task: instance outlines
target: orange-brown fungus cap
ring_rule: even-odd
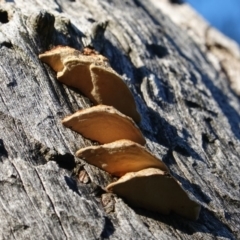
[[[132,172],[128,173],[119,179],[119,180],[108,185],[106,189],[111,192],[115,193],[121,197],[134,206],[143,208],[164,214],[169,214],[170,212],[174,212],[189,219],[193,220],[197,220],[201,209],[200,205],[194,201],[190,199],[179,183],[168,173],[164,172],[160,169],[148,168],[150,169],[145,169],[138,172]]]
[[[143,145],[145,144],[145,140],[141,132],[132,119],[121,113],[113,107],[109,106],[102,105],[98,105],[93,107],[78,111],[72,115],[64,118],[62,121],[63,125],[70,128],[75,131],[81,134],[85,137],[92,140],[97,141],[102,144],[109,143],[119,140],[124,139],[130,140],[137,143]]]
[[[118,176],[122,176],[128,172],[133,172],[152,167],[153,168],[158,168],[162,170],[167,172],[169,171],[165,164],[145,149],[145,148],[138,144],[128,140],[121,140],[110,143],[98,146],[92,146],[83,148],[76,152],[76,156],[83,159],[90,164],[94,165],[107,172],[113,175]]]
[[[80,53],[80,52],[74,49],[67,46],[58,46],[44,53],[39,55],[39,59],[43,62],[48,64],[54,71],[59,72],[57,71],[62,71],[64,66],[63,63],[63,59],[67,58],[70,55],[74,55]]]
[[[97,102],[101,104],[113,106],[121,112],[126,115],[132,118],[137,124],[141,120],[140,116],[136,109],[135,101],[131,92],[120,76],[112,69],[108,67],[101,66],[91,65],[90,70],[94,87],[92,94],[93,94]]]

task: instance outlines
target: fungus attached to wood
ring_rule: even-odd
[[[115,193],[119,196],[125,199],[130,204],[134,206],[144,208],[148,210],[155,211],[164,214],[169,214],[170,212],[174,212],[189,219],[193,220],[197,220],[200,212],[200,205],[194,201],[190,199],[179,183],[168,173],[164,172],[159,169],[150,168],[135,172],[130,172],[122,177],[117,181],[110,184],[106,187],[107,191]]]
[[[122,79],[109,65],[108,59],[101,55],[89,50],[82,53],[72,48],[68,47],[59,46],[38,56],[44,62],[50,65],[57,73],[57,79],[61,82],[67,85],[78,89],[95,104],[102,104],[112,106],[114,107],[124,114],[132,118],[136,122],[140,122],[140,116],[136,109],[136,105],[132,94]]]
[[[145,149],[145,148],[138,144],[128,140],[121,140],[110,143],[98,146],[92,146],[83,148],[76,152],[76,156],[95,166],[96,166],[105,171],[113,175],[118,176],[122,176],[129,172],[135,172],[147,168],[156,168],[160,169],[165,172],[169,171],[166,165]]]
[[[77,89],[87,97],[95,104],[97,104],[94,97],[91,92],[93,91],[94,87],[92,83],[92,81],[89,69],[90,63],[92,62],[80,60],[82,61],[77,60],[77,61],[70,58],[69,60],[64,61],[64,66],[63,70],[57,73],[57,80],[68,86],[73,87]]]
[[[97,53],[93,54],[89,54],[83,53],[75,49],[65,46],[59,46],[51,50],[39,55],[40,60],[50,65],[53,70],[57,72],[57,79],[64,84],[68,86],[76,88],[82,92],[86,96],[95,104],[97,103],[91,93],[94,87],[92,83],[90,72],[89,68],[92,63],[95,63],[101,65],[109,65],[107,58]]]
[[[62,120],[63,125],[81,134],[85,137],[92,140],[97,141],[102,144],[109,143],[119,140],[124,139],[130,140],[137,143],[143,145],[145,144],[145,140],[141,132],[132,119],[123,114],[111,106],[99,105],[93,107],[78,111],[70,116],[66,117]]]
[[[113,106],[121,112],[126,115],[132,118],[137,124],[141,120],[140,116],[136,109],[135,101],[132,94],[122,79],[112,68],[108,67],[100,66],[92,64],[90,68],[91,75],[94,88],[92,92],[96,101],[100,104],[108,105]]]
[[[44,53],[39,55],[39,59],[43,62],[49,65],[55,72],[62,71],[64,67],[63,60],[67,58],[69,56],[73,56],[77,51],[74,49],[67,46],[58,46]]]

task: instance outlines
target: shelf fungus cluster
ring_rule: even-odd
[[[103,56],[94,51],[87,49],[83,53],[69,47],[59,46],[38,56],[44,62],[51,66],[51,67],[57,74],[57,79],[61,82],[69,86],[76,88],[92,101],[96,105],[101,104],[115,107],[117,110],[130,117],[136,122],[140,122],[140,116],[137,111],[134,99],[130,91],[119,75],[111,68],[107,59]]]
[[[146,142],[140,130],[135,123],[140,123],[140,116],[137,111],[134,99],[130,91],[127,86],[118,74],[111,68],[107,58],[90,49],[86,48],[81,52],[69,47],[59,46],[38,56],[42,61],[48,64],[57,74],[57,79],[61,82],[77,89],[87,97],[96,105],[87,109],[80,110],[70,116],[65,117],[62,121],[63,125],[82,135],[84,137],[99,142],[100,145],[83,148],[76,152],[76,156],[97,167],[119,178],[118,180],[108,185],[105,190],[112,192],[123,198],[130,204],[164,214],[168,214],[174,212],[187,218],[194,220],[198,218],[200,211],[200,205],[189,197],[175,178],[171,176],[169,170],[166,165],[147,150],[144,146]]]

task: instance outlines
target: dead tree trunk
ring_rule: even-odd
[[[154,2],[141,0],[127,1],[88,0],[68,1],[26,1],[1,1],[0,10],[0,168],[0,239],[179,239],[240,239],[240,217],[240,111],[239,98],[230,87],[226,69],[218,56],[212,54],[213,46],[227,54],[231,51],[218,45],[197,42],[166,16]],[[78,92],[56,81],[56,75],[52,69],[38,60],[39,54],[58,45],[66,45],[80,50],[85,46],[91,46],[109,59],[112,67],[122,76],[134,95],[142,120],[139,126],[147,142],[146,147],[155,155],[164,161],[173,175],[183,186],[190,196],[200,203],[202,207],[199,219],[193,222],[174,214],[163,215],[130,206],[117,196],[108,194],[102,189],[113,180],[111,176],[75,157],[75,152],[80,148],[94,143],[63,127],[61,123],[62,118],[80,109],[91,106],[90,101]],[[239,64],[239,58],[234,51],[233,61]]]

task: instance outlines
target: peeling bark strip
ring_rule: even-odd
[[[198,43],[166,17],[158,7],[148,0],[126,1],[55,1],[24,1],[16,0],[10,3],[0,3],[0,140],[0,216],[0,238],[7,239],[100,239],[123,239],[127,236],[132,239],[239,239],[240,211],[239,181],[240,160],[240,108],[239,99],[231,90],[225,73],[227,68],[218,68],[215,59],[206,52],[202,51],[202,35],[194,36]],[[166,216],[149,212],[136,208],[130,208],[122,199],[112,195],[114,207],[105,208],[104,193],[101,189],[113,181],[106,173],[88,165],[83,167],[91,180],[86,184],[71,177],[71,171],[57,167],[51,160],[64,159],[65,165],[68,159],[74,159],[74,153],[79,149],[93,144],[77,134],[63,127],[60,119],[80,109],[90,107],[89,101],[73,89],[68,88],[56,82],[53,72],[39,61],[38,55],[58,45],[70,46],[79,50],[89,45],[108,58],[112,66],[130,88],[142,118],[140,128],[146,140],[148,149],[168,165],[171,173],[194,200],[200,202],[202,208],[198,221],[192,222],[173,214]],[[177,13],[176,5],[170,5]],[[197,26],[202,22],[199,18]],[[228,72],[232,65],[228,64]]]

